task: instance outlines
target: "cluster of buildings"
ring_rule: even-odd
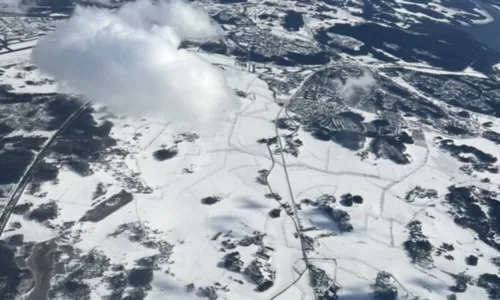
[[[35,40],[45,32],[49,32],[55,29],[59,21],[57,18],[49,17],[41,17],[19,16],[14,14],[4,15],[6,13],[0,13],[0,42],[4,49],[9,44],[15,44]],[[0,53],[2,50],[0,47]]]
[[[439,75],[415,73],[407,76],[407,79],[411,84],[430,96],[452,105],[452,106],[465,108],[469,110],[486,114],[494,115],[498,113],[498,109],[494,103],[499,101],[500,97],[500,91],[497,86],[489,79],[481,79],[475,78]]]
[[[320,45],[308,39],[302,38],[289,38],[286,32],[278,33],[265,29],[254,26],[248,27],[239,27],[237,30],[228,32],[226,39],[232,54],[244,60],[260,63],[268,63],[272,62],[286,66],[314,64],[322,64],[328,62],[328,55],[321,49]]]

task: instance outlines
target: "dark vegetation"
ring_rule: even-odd
[[[477,266],[478,262],[478,257],[474,255],[470,255],[466,257],[466,263],[470,266]]]
[[[333,300],[338,299],[338,294],[340,287],[336,285],[333,279],[329,277],[327,273],[322,269],[316,266],[311,264],[309,267],[310,275],[310,286],[314,289],[318,299],[321,300]]]
[[[472,146],[466,145],[455,145],[453,140],[446,139],[440,141],[440,148],[448,152],[457,159],[462,162],[469,163],[474,163],[478,161],[482,163],[491,164],[496,162],[497,158],[490,154],[484,152]],[[464,157],[459,154],[472,154],[476,159],[469,157]]]
[[[259,184],[266,185],[268,184],[267,179],[268,174],[269,176],[269,171],[266,169],[262,169],[258,171],[258,175],[256,179],[256,180]]]
[[[341,233],[353,232],[353,227],[350,222],[350,215],[346,211],[339,209],[333,207],[336,202],[335,196],[327,194],[323,194],[316,199],[316,203],[308,199],[303,199],[302,202],[308,204],[316,206],[322,211],[328,215],[335,223]],[[357,202],[362,201],[362,199],[355,196],[348,194],[343,195],[344,199],[340,201],[343,201],[345,206],[345,199],[350,199],[346,201],[353,201],[354,196]]]
[[[69,168],[69,169],[83,177],[92,175],[93,173],[92,169],[91,169],[89,161],[85,160],[78,159],[74,159],[66,162],[65,163]]]
[[[32,273],[27,269],[20,269],[17,265],[15,259],[14,252],[4,241],[0,241],[0,293],[2,300],[14,300],[30,290],[34,284],[34,279]]]
[[[243,262],[241,260],[241,256],[239,252],[235,251],[230,253],[225,256],[224,261],[224,267],[229,270],[237,273],[241,272],[243,266]]]
[[[496,300],[500,299],[500,277],[496,274],[490,274],[486,273],[479,276],[477,283],[478,286],[483,288],[486,290],[488,294],[490,299],[495,300]]]
[[[48,220],[52,220],[56,219],[59,213],[58,212],[58,206],[55,201],[50,201],[50,202],[39,205],[38,207],[34,209],[29,212],[28,217],[31,221],[32,220],[39,222],[44,222]]]
[[[349,193],[348,193],[341,196],[340,204],[345,206],[350,207],[354,204],[361,204],[363,203],[363,199],[361,196],[357,195],[353,195]]]
[[[13,213],[19,215],[23,215],[27,213],[33,206],[33,203],[29,202],[25,203],[24,203],[16,205],[13,210]]]
[[[407,228],[409,231],[409,236],[408,240],[403,243],[404,248],[413,263],[417,264],[423,267],[429,267],[433,265],[433,260],[432,255],[433,247],[426,236],[422,233],[422,222],[416,220],[408,223]]]
[[[414,200],[423,199],[435,199],[439,196],[438,195],[437,191],[434,189],[427,189],[417,185],[417,186],[408,192],[407,193],[405,197],[405,201],[410,202],[410,203],[416,201]]]
[[[491,141],[497,144],[500,144],[500,134],[496,132],[492,131],[484,131],[482,135],[482,137]]]
[[[374,293],[373,300],[396,300],[398,295],[397,289],[393,282],[391,274],[384,271],[380,271],[377,275],[375,282],[372,286]]]
[[[105,280],[109,288],[112,292],[110,298],[111,299],[121,299],[127,284],[127,280],[126,276],[124,272],[119,272],[107,277],[106,276]]]
[[[335,209],[329,206],[321,206],[321,209],[327,213],[337,225],[341,233],[353,232],[353,227],[350,222],[350,216],[346,211],[338,209]]]
[[[272,218],[279,218],[281,214],[281,209],[277,208],[274,208],[276,209],[273,209],[269,212],[269,216]]]
[[[174,157],[178,154],[178,152],[177,148],[173,147],[174,148],[164,149],[166,148],[158,150],[153,153],[154,158],[159,161],[164,161],[170,159]]]
[[[67,246],[64,250],[68,250],[71,258],[69,261],[63,262],[67,264],[70,262],[78,263],[80,267],[76,268],[72,268],[68,266],[65,268],[68,270],[64,277],[60,277],[51,287],[49,291],[49,299],[90,299],[91,288],[84,280],[92,279],[102,277],[111,266],[108,257],[102,253],[97,251],[92,251],[81,256],[74,256],[72,248]]]
[[[105,120],[101,124],[97,123],[91,113],[93,112],[92,108],[87,108],[61,135],[51,150],[60,155],[60,161],[67,163],[73,160],[75,155],[81,165],[84,161],[91,162],[100,161],[110,148],[116,146],[116,140],[109,136],[114,123]],[[50,126],[54,130],[58,129],[66,120],[72,114],[81,107],[81,102],[76,99],[60,97],[48,104],[48,110],[52,117]]]
[[[462,293],[466,291],[468,287],[468,285],[472,284],[472,277],[464,272],[462,272],[452,276],[455,278],[455,283],[454,285],[450,287],[450,291],[454,292],[455,293]]]
[[[149,289],[150,288],[150,284],[153,278],[153,273],[152,269],[148,268],[135,268],[130,271],[129,272],[127,278],[129,284],[134,287],[144,287]]]
[[[97,184],[92,196],[92,200],[94,200],[106,194],[107,190],[106,186],[101,182],[100,182]]]
[[[92,115],[92,109],[88,108],[61,134],[51,150],[57,159],[56,163],[41,162],[34,176],[34,182],[50,181],[56,179],[61,162],[66,164],[81,175],[86,175],[90,173],[89,163],[101,160],[107,150],[115,146],[117,142],[109,136],[113,124],[107,120],[98,125]],[[81,107],[82,102],[71,96],[55,94],[10,94],[3,92],[1,96],[3,103],[26,103],[19,106],[19,113],[15,115],[14,121],[19,123],[17,127],[26,131],[37,130],[56,131],[76,111]],[[0,184],[17,183],[28,166],[33,160],[35,153],[41,150],[43,144],[47,141],[46,137],[15,136],[7,137],[3,135],[12,132],[13,126],[0,123],[0,167],[2,171],[0,175]],[[42,117],[48,114],[50,118]]]
[[[37,167],[36,171],[33,176],[34,180],[37,182],[51,181],[56,180],[59,172],[59,168],[56,165],[42,161]]]
[[[0,173],[0,184],[9,184],[18,182],[21,177],[24,173],[26,169],[33,159],[34,155],[30,150],[24,149],[14,149],[10,150],[5,150],[0,152],[0,170],[2,170]]]
[[[450,213],[453,217],[455,223],[464,228],[468,228],[476,232],[480,240],[500,251],[500,243],[498,239],[500,232],[500,203],[497,198],[497,193],[492,191],[483,190],[474,186],[449,186],[449,193],[445,195],[445,199],[451,207]]]
[[[305,130],[311,132],[312,136],[321,141],[332,141],[341,146],[349,150],[354,151],[361,150],[365,145],[367,138],[373,138],[367,150],[372,153],[378,158],[383,158],[388,159],[398,164],[410,164],[409,156],[405,154],[406,148],[406,144],[413,144],[414,140],[408,133],[404,131],[397,133],[393,129],[398,126],[385,119],[377,119],[364,124],[364,117],[357,113],[351,111],[347,111],[332,116],[325,114],[319,113],[310,117],[305,126]]]
[[[304,27],[304,22],[303,18],[302,13],[295,11],[291,10],[287,10],[285,16],[283,20],[283,27],[289,31],[298,31],[303,25]]]
[[[436,256],[439,256],[443,254],[444,253],[446,253],[454,251],[455,249],[453,245],[454,244],[450,244],[444,243],[436,250]]]
[[[405,154],[406,146],[401,142],[397,139],[393,137],[375,137],[370,144],[370,151],[375,154],[377,158],[386,158],[398,164],[409,164],[410,162],[407,155]]]
[[[23,246],[24,242],[24,235],[22,234],[14,234],[5,239],[5,243],[6,242],[8,246],[13,247],[19,247]]]
[[[92,222],[98,222],[102,220],[113,213],[129,203],[133,201],[133,195],[125,190],[122,190],[118,193],[113,195],[108,199],[93,207],[92,209],[88,210],[80,220],[82,223],[87,221]]]
[[[201,199],[201,203],[207,205],[212,205],[222,200],[222,197],[216,196],[209,196]]]

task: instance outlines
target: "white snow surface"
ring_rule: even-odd
[[[187,122],[158,118],[119,117],[96,113],[94,117],[111,120],[114,124],[111,135],[127,153],[126,157],[111,156],[106,164],[96,163],[92,165],[93,175],[82,177],[63,166],[56,182],[43,183],[37,195],[24,194],[18,204],[31,202],[37,206],[54,200],[59,206],[59,216],[45,225],[13,214],[9,222],[20,222],[21,228],[5,232],[3,238],[22,233],[26,242],[40,242],[55,238],[61,246],[66,243],[83,252],[100,251],[106,254],[112,264],[123,264],[127,269],[134,268],[138,259],[157,254],[159,250],[146,247],[123,236],[110,236],[123,224],[131,223],[147,229],[154,241],[164,241],[174,246],[168,261],[155,271],[146,299],[199,299],[194,294],[185,293],[185,286],[193,282],[196,287],[218,284],[229,289],[217,291],[220,299],[238,300],[269,299],[286,289],[277,299],[314,299],[307,276],[298,277],[304,266],[300,240],[295,237],[296,229],[291,217],[283,210],[280,218],[270,218],[269,211],[279,207],[279,203],[264,196],[270,190],[256,181],[259,170],[270,169],[274,158],[274,168],[268,179],[273,191],[282,197],[282,203],[316,198],[324,194],[334,195],[338,199],[347,192],[362,196],[365,202],[344,208],[337,202],[334,206],[349,212],[354,232],[342,234],[329,217],[313,206],[302,204],[298,214],[306,235],[315,240],[315,250],[309,253],[310,262],[326,271],[341,288],[339,292],[341,299],[373,299],[371,285],[379,271],[390,271],[401,295],[418,296],[423,299],[445,299],[454,280],[449,274],[466,270],[472,276],[488,273],[496,274],[499,270],[488,260],[498,253],[478,239],[476,234],[455,224],[443,199],[449,185],[474,184],[488,190],[498,189],[500,174],[488,174],[492,182],[479,182],[478,173],[470,176],[460,172],[460,163],[454,158],[440,150],[434,141],[438,134],[424,126],[425,145],[407,145],[411,160],[410,164],[400,165],[370,156],[363,160],[355,153],[335,144],[318,141],[301,128],[296,135],[304,143],[297,158],[285,153],[286,163],[277,155],[271,156],[265,144],[255,143],[259,138],[275,136],[274,122],[283,109],[276,104],[276,98],[288,96],[274,95],[265,81],[238,64],[232,57],[196,52],[198,58],[221,67],[227,87],[245,92],[248,96],[238,98],[242,109],[217,120],[217,125],[201,129]],[[251,235],[256,231],[266,234],[262,243],[274,249],[270,254],[271,268],[276,271],[276,281],[270,289],[258,293],[245,276],[219,267],[225,255],[233,250],[221,251],[223,236],[215,240],[217,233],[228,234],[235,240]],[[15,92],[45,93],[57,91],[58,87],[50,79],[36,70],[24,71],[30,64],[30,49],[9,53],[0,53],[1,84],[10,84]],[[425,233],[434,247],[447,243],[455,245],[453,262],[441,256],[434,258],[434,268],[426,269],[412,264],[402,245],[408,238],[407,222],[421,220]],[[86,212],[122,189],[129,190],[125,178],[135,176],[146,186],[151,188],[151,193],[133,192],[134,200],[97,223],[78,221]],[[427,73],[485,77],[471,68],[460,72],[448,72],[431,68],[423,64],[400,64],[403,68]],[[331,20],[307,22],[311,28],[337,23],[355,23],[363,21],[344,10],[337,10]],[[491,154],[498,153],[498,145],[480,138],[454,139],[456,145],[467,144]],[[411,203],[404,200],[407,193],[418,185],[434,189],[439,193],[436,199],[419,199]],[[179,152],[176,157],[160,162],[152,155],[157,149],[175,146]],[[486,292],[472,284],[458,299],[487,299]],[[246,267],[256,257],[257,245],[237,248]],[[110,291],[102,279],[87,281],[96,295],[108,295]],[[492,122],[491,130],[500,130],[500,121],[492,117],[474,114],[479,123]],[[472,268],[464,262],[470,254],[481,255],[479,266]],[[198,139],[176,143],[180,134],[197,131]],[[58,231],[67,222],[76,222],[70,233],[62,239]],[[100,182],[108,187],[105,194],[93,200],[93,193]],[[220,201],[212,205],[202,205],[201,199],[211,195],[221,197]],[[16,132],[10,135],[50,136],[50,132]],[[366,65],[383,68],[388,66],[365,56]],[[370,121],[377,118],[376,113],[353,109]],[[29,80],[42,83],[34,86],[25,84]],[[32,45],[31,40],[17,45]],[[291,192],[287,183],[287,175],[291,185]],[[406,87],[402,79],[398,83]]]
[[[231,86],[246,91],[249,95],[242,110],[220,125],[218,130],[205,130],[195,142],[180,142],[178,156],[162,162],[154,160],[152,153],[165,145],[171,145],[179,133],[189,131],[192,127],[188,124],[163,120],[142,120],[127,118],[112,118],[114,125],[112,135],[129,153],[124,161],[114,160],[106,167],[94,165],[94,175],[82,177],[65,168],[60,171],[59,182],[44,184],[40,189],[47,194],[40,198],[26,195],[20,201],[40,204],[54,199],[59,205],[59,216],[52,224],[59,227],[65,222],[76,221],[95,204],[90,200],[98,182],[109,184],[108,196],[125,187],[117,174],[138,173],[145,184],[153,189],[151,194],[135,193],[133,201],[98,223],[77,223],[79,238],[75,246],[82,251],[100,250],[108,255],[112,262],[132,267],[137,259],[154,254],[156,250],[146,248],[123,237],[110,237],[120,224],[137,222],[159,232],[157,237],[174,245],[171,263],[156,271],[147,299],[163,299],[168,292],[170,299],[192,299],[184,291],[184,286],[190,283],[200,286],[213,285],[216,281],[230,290],[217,292],[222,299],[269,299],[299,277],[294,268],[302,263],[300,244],[294,236],[295,229],[289,217],[270,218],[268,212],[277,206],[276,202],[263,196],[268,189],[256,182],[257,171],[271,167],[271,160],[265,145],[255,144],[256,140],[273,132],[273,121],[280,109],[273,101],[272,94],[266,83],[255,75],[236,68],[229,58],[205,55],[206,60],[226,64],[225,73]],[[481,261],[481,272],[496,272],[486,259],[495,252],[476,239],[473,233],[455,226],[439,200],[410,203],[401,200],[417,183],[437,190],[441,198],[446,191],[445,187],[457,181],[458,163],[435,148],[432,142],[433,134],[426,134],[428,147],[410,146],[409,151],[413,159],[411,164],[403,166],[370,158],[362,161],[353,153],[331,143],[319,142],[300,130],[298,135],[304,142],[303,154],[297,158],[287,155],[288,172],[295,200],[313,199],[327,192],[338,197],[349,192],[361,195],[366,202],[344,209],[350,213],[354,232],[317,239],[318,245],[310,257],[330,272],[342,288],[340,296],[370,294],[369,286],[379,270],[389,271],[400,285],[400,289],[427,299],[442,299],[449,293],[447,287],[454,282],[445,272],[459,272],[467,267],[464,261],[466,255],[480,252],[485,256]],[[233,237],[240,238],[255,231],[265,233],[264,244],[274,248],[271,263],[276,272],[276,282],[269,290],[255,295],[253,284],[238,285],[233,279],[246,280],[242,275],[227,271],[217,265],[224,257],[219,241],[212,240],[214,234],[232,232]],[[404,225],[414,219],[420,220],[433,245],[445,243],[461,244],[454,254],[454,263],[442,258],[436,259],[434,269],[424,270],[410,263],[401,245],[408,237]],[[339,232],[328,217],[310,206],[302,206],[299,215],[305,227],[316,227],[306,235],[316,238],[320,233]],[[22,222],[22,228],[5,234],[25,234],[25,240],[39,242],[56,236],[54,231],[14,215],[11,220]],[[276,166],[269,179],[274,191],[290,202],[290,198],[281,159],[276,155]],[[312,291],[304,278],[282,296],[288,299],[311,299]],[[252,261],[257,247],[239,248],[245,265]],[[471,286],[463,295],[467,298],[487,297],[483,290]],[[222,200],[214,205],[202,205],[200,199],[211,195],[221,196]],[[484,144],[482,140],[463,141],[482,148],[487,152],[494,151],[494,145]],[[105,295],[107,286],[96,280],[91,287]],[[194,170],[191,174],[183,173],[184,168]],[[362,112],[368,118],[374,118],[370,113]],[[330,262],[320,260],[324,258],[335,258]]]

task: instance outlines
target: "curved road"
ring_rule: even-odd
[[[3,233],[14,208],[17,204],[20,198],[23,193],[26,186],[29,182],[31,178],[36,171],[38,166],[49,152],[50,148],[54,145],[59,135],[67,129],[70,124],[79,117],[82,112],[89,106],[90,102],[86,102],[71,115],[66,120],[61,126],[51,137],[35,157],[35,158],[29,166],[14,189],[9,198],[6,205],[2,211],[0,217],[0,238]]]

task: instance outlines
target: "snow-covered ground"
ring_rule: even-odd
[[[296,266],[301,265],[302,253],[292,220],[284,214],[279,218],[270,218],[269,211],[280,206],[275,200],[264,197],[268,188],[256,181],[259,169],[270,169],[272,161],[266,146],[255,142],[260,138],[272,136],[274,129],[273,122],[281,108],[273,102],[273,95],[266,83],[255,75],[238,68],[231,58],[202,54],[211,62],[225,65],[229,86],[247,93],[247,99],[241,99],[242,110],[219,124],[218,129],[201,133],[198,139],[177,143],[178,156],[162,162],[155,160],[152,153],[161,148],[173,146],[180,133],[191,131],[189,125],[162,120],[109,119],[115,124],[111,134],[129,154],[123,161],[113,159],[107,167],[94,165],[94,175],[82,177],[67,169],[61,169],[57,182],[43,184],[38,196],[24,195],[19,204],[31,202],[37,205],[56,200],[60,215],[51,223],[54,228],[60,228],[67,222],[77,222],[71,230],[77,237],[67,237],[74,247],[85,252],[98,250],[107,255],[112,263],[131,268],[138,259],[156,254],[157,250],[148,248],[125,237],[112,235],[121,224],[136,223],[155,232],[157,238],[175,246],[167,264],[155,272],[148,299],[164,299],[166,293],[170,299],[187,299],[183,288],[192,282],[197,286],[211,286],[217,282],[228,289],[218,291],[219,297],[226,299],[267,299],[283,290],[299,277]],[[285,202],[315,199],[324,194],[334,195],[339,200],[343,194],[350,193],[362,196],[365,202],[344,209],[350,214],[353,232],[340,234],[335,224],[317,208],[303,204],[299,214],[303,228],[313,228],[305,233],[315,240],[315,250],[309,254],[310,261],[328,271],[341,288],[340,295],[347,298],[370,294],[370,286],[379,271],[390,271],[404,293],[430,299],[443,299],[449,292],[447,287],[454,284],[448,273],[457,273],[467,268],[464,259],[471,254],[482,255],[480,272],[497,272],[488,259],[496,255],[493,250],[475,238],[475,234],[455,225],[440,200],[421,200],[410,203],[403,200],[407,192],[419,184],[437,190],[440,199],[446,192],[446,187],[466,178],[457,175],[459,164],[433,145],[434,133],[426,133],[428,147],[410,146],[412,164],[400,166],[388,161],[368,159],[362,160],[353,153],[335,144],[318,141],[305,132],[299,131],[298,136],[305,143],[298,158],[287,155],[288,174],[294,195],[289,194],[283,163],[278,155],[274,157],[276,164],[268,181]],[[219,233],[237,241],[256,232],[265,234],[263,244],[274,249],[270,256],[271,267],[276,271],[276,283],[266,291],[256,295],[252,284],[239,284],[235,280],[247,281],[242,274],[231,272],[219,266],[226,253],[221,252],[221,241],[213,238]],[[411,263],[402,246],[408,235],[405,225],[412,220],[421,220],[425,234],[436,248],[443,243],[460,245],[454,253],[455,261],[437,258],[433,269],[424,269]],[[99,222],[78,222],[85,212],[125,187],[120,176],[137,173],[145,185],[153,188],[151,193],[135,193],[133,201]],[[57,231],[15,215],[10,220],[23,226],[4,235],[23,234],[26,242],[38,242],[57,237]],[[282,295],[283,299],[311,299],[312,291],[304,277]],[[7,69],[2,79],[16,90],[29,91],[16,82],[18,66]],[[258,246],[238,247],[244,266],[255,258]],[[486,299],[486,293],[481,289],[472,286],[463,295],[464,299]],[[472,139],[461,141],[494,153],[497,145]],[[100,280],[88,280],[98,295],[107,295],[107,286]],[[108,186],[106,193],[94,200],[92,194],[100,182]],[[201,199],[209,196],[221,197],[214,205],[202,205]],[[499,176],[493,177],[491,185],[500,182]],[[479,268],[469,270],[471,275],[478,275]],[[36,72],[31,72],[24,79],[37,77]],[[375,118],[367,112],[361,112],[368,118]]]
[[[113,123],[110,135],[125,154],[110,153],[103,162],[91,163],[92,174],[82,177],[63,164],[56,180],[43,183],[36,192],[23,194],[18,205],[31,204],[35,207],[57,203],[58,217],[41,223],[14,213],[9,222],[21,225],[4,232],[2,239],[22,234],[26,243],[39,243],[54,238],[59,248],[70,244],[78,254],[103,253],[112,266],[98,276],[83,279],[92,288],[91,299],[102,299],[111,295],[109,277],[120,272],[129,274],[146,257],[161,256],[147,291],[147,299],[197,299],[194,293],[186,293],[186,286],[213,287],[220,299],[238,300],[257,299],[315,299],[310,282],[311,266],[322,269],[338,288],[339,299],[372,299],[375,279],[382,271],[389,272],[399,295],[431,300],[446,299],[456,281],[452,275],[465,271],[475,278],[484,273],[497,274],[499,269],[490,261],[499,253],[479,239],[475,231],[457,226],[446,198],[450,186],[474,185],[488,191],[496,191],[500,185],[500,174],[474,171],[468,174],[462,170],[464,163],[440,147],[439,138],[447,136],[422,123],[414,116],[404,116],[405,131],[422,130],[424,137],[419,143],[405,145],[409,164],[398,164],[370,153],[366,157],[330,141],[320,141],[301,126],[294,137],[301,140],[300,155],[279,154],[279,143],[257,141],[287,134],[289,130],[277,130],[275,121],[285,115],[283,106],[319,66],[305,70],[300,67],[281,68],[256,63],[254,73],[233,57],[202,52],[198,49],[190,49],[205,60],[221,68],[229,89],[237,92],[234,97],[241,107],[239,111],[223,117],[212,128],[196,128],[189,124],[173,120],[113,116],[99,110],[98,103],[93,117],[99,122],[107,120]],[[48,93],[61,91],[55,82],[41,74],[30,62],[31,49],[17,50],[35,46],[36,40],[18,40],[0,51],[0,84],[11,93]],[[289,34],[291,40],[309,40],[316,29],[337,24],[357,24],[365,21],[361,16],[360,1],[353,1],[353,7],[322,12],[327,18],[316,18],[290,0],[287,5],[304,13],[306,27]],[[383,62],[372,56],[355,56],[339,53],[340,58],[387,74],[391,68],[435,75],[452,75],[486,79],[485,75],[469,67],[460,72],[437,69],[423,62],[407,63],[395,57],[392,63]],[[408,224],[421,221],[421,230],[432,246],[432,264],[425,266],[411,261],[404,245],[410,235]],[[131,192],[132,200],[97,221],[81,220],[95,209],[115,205],[108,200],[123,191]],[[498,144],[478,136],[451,139],[456,146],[467,145],[497,157]],[[439,11],[445,18],[434,18],[439,22],[449,22],[448,18],[468,14],[435,1],[427,5],[397,0],[399,5],[414,5]],[[268,75],[285,81],[290,72],[302,80],[284,95],[272,90],[264,78]],[[275,283],[265,291],[256,291],[258,284],[242,271],[254,262],[261,264],[262,278],[271,279]],[[489,130],[500,131],[498,118],[471,112],[470,123],[477,125],[479,134],[487,121]],[[390,79],[411,93],[442,107],[446,106],[415,88],[401,76]],[[486,291],[471,283],[458,299],[488,299]],[[352,230],[345,231],[325,208],[346,211]],[[230,271],[225,265],[227,255],[238,250],[242,268],[241,272]],[[268,26],[258,17],[265,12],[258,3],[246,9],[247,16],[264,28]],[[5,137],[27,136],[50,137],[54,132],[35,131],[28,132],[16,129]],[[416,20],[430,17],[402,8],[395,8],[395,15]],[[379,112],[350,107],[368,123],[379,118]],[[339,40],[359,51],[364,42],[335,35]],[[435,192],[434,196],[409,197],[419,187]],[[156,152],[175,149],[176,155],[163,160],[156,158]],[[493,21],[483,10],[474,9],[483,19],[471,23],[484,24]],[[347,205],[344,201],[348,194],[362,197],[362,202]],[[469,255],[481,257],[475,268],[465,262]],[[454,245],[453,252],[436,254],[444,244]],[[69,275],[72,263],[67,252],[63,258],[68,260],[64,275]],[[334,196],[336,201],[321,205],[324,195]],[[269,31],[278,36],[286,35],[280,26]],[[304,241],[310,241],[313,249],[304,250]],[[217,200],[207,205],[207,196]],[[264,181],[259,175],[270,171]],[[271,214],[280,208],[279,218]],[[305,260],[311,264],[306,272]],[[251,238],[259,241],[245,244]],[[463,158],[475,156],[461,153]],[[124,293],[133,291],[129,285]],[[491,166],[500,167],[497,160]],[[56,159],[49,155],[47,161]]]

